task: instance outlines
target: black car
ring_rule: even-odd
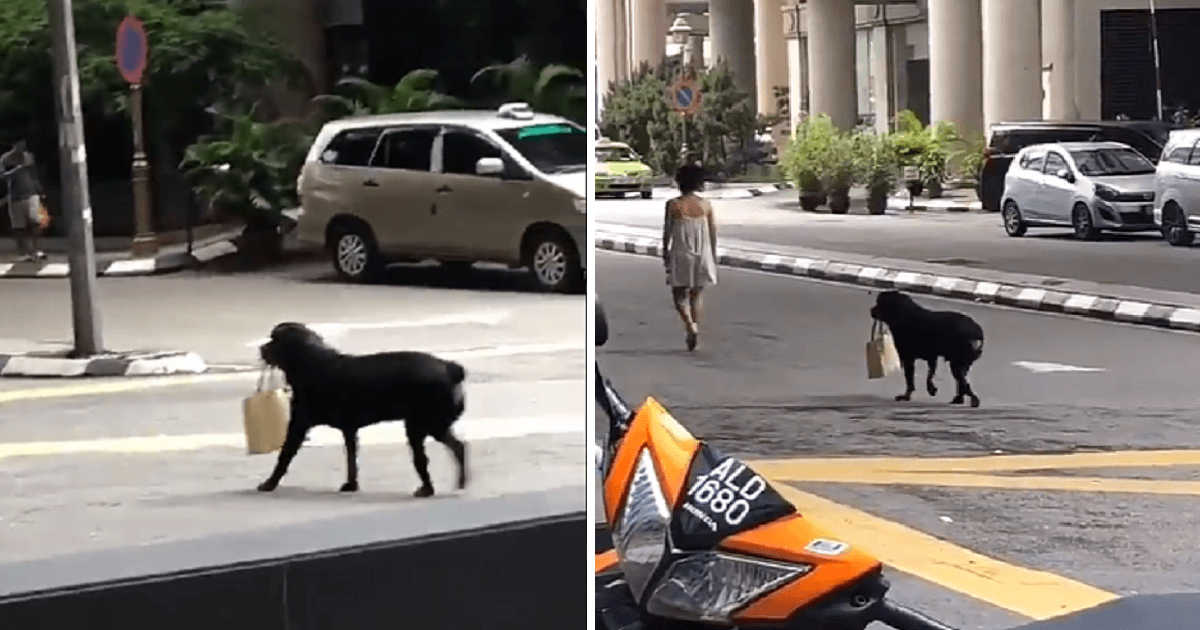
[[[999,211],[1006,173],[1017,152],[1029,145],[1056,142],[1100,141],[1114,141],[1128,145],[1144,155],[1153,162],[1157,163],[1170,131],[1180,127],[1174,123],[1155,121],[1030,121],[997,123],[991,126],[989,144],[986,150],[984,165],[979,180],[977,193],[984,208],[989,211]]]

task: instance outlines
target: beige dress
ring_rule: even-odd
[[[717,283],[716,261],[713,254],[711,235],[708,221],[713,209],[708,200],[692,195],[676,197],[667,202],[666,211],[667,256],[666,260],[667,284],[673,287],[701,288],[708,285]]]

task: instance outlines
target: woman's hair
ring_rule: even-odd
[[[679,189],[685,194],[693,193],[701,189],[704,183],[704,171],[702,167],[691,164],[687,164],[680,167],[675,174],[675,181]]]

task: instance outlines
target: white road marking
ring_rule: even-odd
[[[1121,301],[1118,306],[1115,312],[1115,318],[1136,321],[1144,317],[1151,307],[1151,305],[1146,303],[1131,301]]]
[[[1200,310],[1184,308],[1174,310],[1170,318],[1171,323],[1196,325],[1200,323]]]
[[[1072,372],[1089,372],[1093,373],[1107,371],[1103,368],[1087,367],[1045,362],[1017,361],[1012,364],[1024,368],[1032,372],[1037,373]]]
[[[475,324],[493,326],[500,324],[512,314],[508,311],[493,311],[434,316],[419,319],[378,322],[324,323],[308,324],[314,331],[328,338],[338,338],[351,331],[362,330],[376,330],[431,327]],[[267,342],[269,338],[260,338],[247,343],[244,347],[255,348]]]

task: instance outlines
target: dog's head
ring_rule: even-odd
[[[870,310],[871,318],[886,323],[894,321],[901,313],[912,310],[915,303],[908,295],[894,290],[878,293],[875,304]]]
[[[277,325],[272,329],[269,341],[260,346],[260,356],[266,364],[282,370],[287,373],[317,352],[328,351],[329,347],[321,336],[303,324],[292,322],[285,322]]]

